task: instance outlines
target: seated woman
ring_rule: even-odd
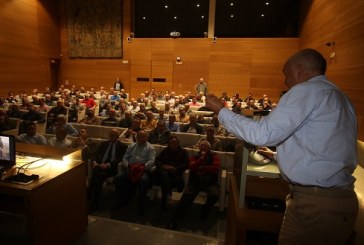
[[[185,216],[187,211],[200,191],[204,191],[207,196],[206,203],[203,205],[200,216],[200,220],[206,220],[209,212],[218,199],[219,197],[219,191],[218,176],[220,165],[220,160],[217,154],[211,151],[211,145],[206,139],[200,143],[198,153],[190,158],[190,162],[189,166],[190,172],[189,182],[166,228],[173,229],[177,229],[177,220]]]
[[[168,146],[162,150],[160,154],[156,157],[155,164],[156,168],[153,174],[153,180],[154,184],[161,186],[162,195],[161,204],[161,210],[166,210],[166,204],[168,196],[170,196],[173,188],[177,188],[178,191],[181,192],[184,186],[183,177],[183,173],[188,168],[189,162],[187,150],[181,147],[178,138],[175,136],[171,136],[168,140]]]

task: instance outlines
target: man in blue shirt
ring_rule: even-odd
[[[123,168],[123,172],[114,178],[114,183],[117,196],[117,202],[113,208],[115,210],[121,208],[121,206],[126,205],[132,195],[135,188],[138,188],[138,214],[142,216],[144,215],[146,201],[149,184],[149,173],[154,164],[156,153],[154,146],[147,141],[148,137],[144,130],[137,131],[137,142],[130,144],[125,154],[121,163]]]
[[[312,49],[303,49],[288,59],[284,66],[285,83],[290,90],[281,97],[277,107],[267,116],[257,121],[236,114],[224,107],[217,97],[211,94],[207,96],[207,106],[217,114],[220,121],[229,132],[250,143],[260,146],[277,146],[277,159],[282,176],[290,184],[291,192],[287,199],[287,206],[279,239],[279,244],[344,244],[350,236],[354,228],[358,209],[358,202],[354,189],[355,178],[351,176],[357,165],[356,151],[357,129],[355,111],[347,96],[325,77],[326,60],[320,53]]]

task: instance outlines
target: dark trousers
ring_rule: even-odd
[[[201,219],[205,219],[207,215],[210,211],[213,206],[219,198],[219,188],[217,183],[210,178],[203,178],[191,176],[189,185],[184,192],[177,206],[174,214],[172,219],[177,219],[185,216],[186,213],[191,206],[194,200],[199,192],[203,191],[207,194],[207,199],[201,210]]]
[[[145,209],[145,207],[146,201],[149,188],[149,175],[146,171],[144,173],[140,179],[136,182],[132,182],[127,172],[123,172],[115,177],[114,180],[115,189],[117,198],[117,202],[124,203],[125,203],[131,198],[135,191],[135,189],[137,190],[138,204],[138,210]]]
[[[98,204],[104,181],[109,177],[113,176],[114,174],[109,169],[105,170],[103,170],[97,167],[96,167],[92,170],[92,174],[91,177],[87,191],[87,195],[89,199],[93,199],[94,203],[97,204]]]
[[[166,207],[167,196],[171,194],[172,191],[175,187],[181,193],[184,187],[184,183],[182,178],[182,174],[178,173],[173,173],[166,170],[161,169],[157,169],[153,174],[153,184],[156,185],[160,185],[161,187],[161,192],[162,196],[161,201],[161,209],[165,209]]]

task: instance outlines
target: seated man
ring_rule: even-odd
[[[137,142],[130,144],[122,160],[122,164],[124,171],[119,175],[114,178],[114,181],[117,198],[117,201],[113,208],[115,210],[121,208],[121,206],[126,205],[133,193],[135,186],[138,190],[138,202],[137,206],[139,215],[144,215],[145,210],[145,206],[149,184],[149,172],[154,165],[156,155],[156,151],[153,145],[147,142],[147,136],[144,130],[140,130],[137,134]]]
[[[157,126],[157,121],[158,120],[154,119],[154,115],[153,112],[149,111],[147,111],[146,114],[147,119],[146,120],[142,120],[141,123],[141,128],[144,130],[152,130],[156,128]]]
[[[71,140],[67,138],[67,132],[65,128],[61,126],[57,126],[55,130],[56,130],[56,134],[54,137],[50,138],[48,144],[53,147],[64,148],[68,148],[71,146],[72,142]]]
[[[210,143],[211,147],[211,150],[216,151],[223,151],[222,146],[222,144],[220,140],[215,138],[214,131],[214,126],[210,125],[208,126],[207,126],[205,131],[206,135],[206,137],[202,137],[196,144],[194,148],[199,148],[200,143],[204,140],[206,140]]]
[[[141,120],[137,118],[136,118],[132,120],[132,124],[131,127],[126,130],[124,134],[120,136],[120,140],[123,142],[136,142],[137,140],[137,132],[141,130],[140,126],[141,124]]]
[[[155,184],[161,185],[162,196],[161,205],[161,210],[166,210],[166,205],[167,197],[171,195],[172,189],[175,188],[180,192],[184,189],[183,174],[185,170],[186,170],[189,164],[189,159],[188,155],[187,150],[180,146],[178,138],[175,136],[171,136],[168,141],[168,147],[164,148],[161,152],[156,158],[155,164],[156,168],[153,174]]]
[[[110,109],[108,114],[108,118],[107,118],[103,120],[102,119],[101,125],[104,126],[117,127],[118,123],[118,121],[116,117],[116,113],[115,109]]]
[[[64,105],[64,100],[60,99],[58,99],[56,103],[56,106],[49,110],[47,117],[47,128],[51,127],[56,122],[57,118],[57,116],[61,114],[66,115],[67,115],[67,109]]]
[[[214,130],[214,134],[217,135],[223,136],[227,136],[228,134],[227,130],[225,129],[223,125],[219,122],[218,117],[215,113],[212,118],[212,122]]]
[[[181,127],[180,131],[182,132],[193,133],[199,134],[203,134],[203,130],[202,126],[197,123],[197,118],[195,114],[191,114],[189,118],[189,123],[186,124],[182,126]]]
[[[207,199],[201,210],[200,219],[202,220],[206,220],[208,214],[211,209],[219,197],[219,193],[218,176],[220,165],[220,160],[217,154],[212,152],[210,144],[206,139],[200,143],[200,148],[198,153],[190,158],[190,162],[189,166],[190,172],[189,182],[166,228],[172,229],[176,229],[177,225],[177,220],[185,215],[187,211],[200,191],[204,191],[207,195]]]
[[[102,188],[103,183],[106,178],[113,176],[117,174],[117,168],[118,164],[122,159],[127,148],[127,146],[119,141],[118,142],[119,135],[119,131],[115,129],[111,129],[109,133],[109,139],[101,143],[97,151],[95,159],[92,164],[92,173],[89,185],[87,191],[87,195],[91,202],[90,210],[91,212],[98,208],[99,203],[99,199]]]
[[[129,111],[125,111],[124,114],[124,118],[122,118],[119,122],[118,127],[125,128],[130,128],[132,125],[133,118],[132,117],[132,113]]]
[[[78,136],[78,131],[72,124],[67,122],[67,119],[65,115],[61,114],[57,116],[56,121],[54,124],[54,125],[47,129],[47,133],[51,134],[55,134],[56,132],[57,127],[62,127],[64,128],[67,135],[74,136]]]
[[[148,142],[152,144],[155,144],[166,145],[171,134],[172,133],[168,130],[167,130],[165,121],[161,120],[163,121],[158,121],[157,126],[157,127],[150,132],[148,138]]]
[[[90,138],[86,129],[85,128],[81,128],[79,131],[79,135],[72,143],[70,148],[81,149],[81,156],[83,161],[93,160],[94,159],[98,144],[92,139]]]
[[[98,125],[100,124],[100,120],[98,116],[95,115],[95,113],[94,109],[90,108],[86,110],[86,116],[78,122],[80,123],[92,125]]]
[[[170,114],[169,117],[168,123],[166,125],[167,129],[172,132],[180,132],[180,128],[179,124],[176,123],[176,118],[175,114]]]
[[[35,144],[46,145],[47,143],[47,142],[46,138],[42,135],[37,133],[36,130],[36,125],[34,122],[28,121],[30,122],[26,122],[25,126],[25,130],[26,132],[18,136],[17,136],[16,140],[19,142],[31,144]]]

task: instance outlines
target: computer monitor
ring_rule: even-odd
[[[6,168],[10,168],[16,164],[16,149],[15,136],[11,135],[5,135],[1,134],[0,137],[0,169]]]

